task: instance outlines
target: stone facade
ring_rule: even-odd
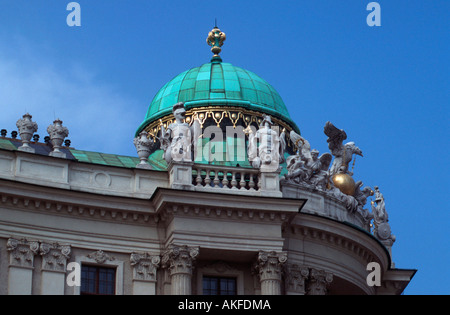
[[[205,166],[188,163],[171,165],[172,172],[164,172],[143,168],[125,168],[85,163],[17,150],[0,149],[0,294],[80,294],[80,286],[69,286],[66,281],[70,273],[69,264],[110,267],[115,269],[114,294],[203,294],[202,278],[206,276],[222,276],[236,279],[236,294],[292,295],[335,294],[400,294],[409,282],[415,270],[394,269],[389,249],[367,230],[367,223],[359,212],[350,213],[341,201],[328,197],[324,193],[278,181],[278,176],[266,176],[272,183],[266,185],[258,170],[248,170],[259,184],[235,189],[230,185],[205,185],[205,177],[198,181],[196,170]],[[380,287],[367,285],[367,264],[376,261],[381,267],[382,278]],[[213,174],[218,167],[210,166],[210,184],[218,180]],[[274,193],[260,193],[260,186]],[[234,167],[233,172],[245,171]]]

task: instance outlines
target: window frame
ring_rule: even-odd
[[[86,256],[76,256],[74,261],[80,265],[80,267],[83,265],[99,266],[97,267],[116,268],[115,287],[115,295],[123,295],[124,277],[124,271],[123,267],[124,263],[123,261],[111,260],[113,261],[106,260],[105,262],[99,263],[95,260]],[[81,295],[81,286],[74,286],[73,295]],[[81,273],[81,268],[80,271]]]
[[[81,292],[81,288],[82,286],[81,284],[80,291],[80,295],[116,295],[116,286],[117,268],[109,266],[101,266],[97,264],[96,265],[92,264],[81,264],[81,272],[83,272],[83,267],[92,268],[94,268],[95,272],[95,277],[94,281],[95,285],[95,292],[93,293]],[[112,284],[112,288],[113,294],[101,293],[99,292],[100,288],[100,274],[102,269],[105,270],[110,270],[114,271],[114,279],[111,284]],[[83,281],[83,278],[81,278],[81,281]]]
[[[221,275],[208,275],[204,274],[202,278],[202,292],[204,296],[205,294],[204,289],[205,291],[204,283],[203,281],[208,278],[211,279],[217,279],[217,294],[214,294],[215,295],[221,296],[230,295],[237,295],[238,286],[237,285],[238,281],[237,277],[228,277],[230,276],[225,277]],[[226,280],[234,280],[234,293],[232,294],[221,294],[222,290],[221,287],[221,281],[225,281]],[[212,295],[214,295],[213,294],[209,294]]]
[[[236,280],[236,295],[244,295],[244,272],[241,270],[229,265],[228,263],[222,261],[218,261],[211,264],[197,268],[196,289],[197,294],[203,295],[203,277],[206,276],[212,277],[235,278]]]

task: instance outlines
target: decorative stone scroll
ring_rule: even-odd
[[[68,245],[61,245],[57,243],[46,243],[44,242],[40,244],[40,254],[42,257],[42,270],[52,271],[65,272],[66,270],[66,263],[70,256],[71,251],[71,247]]]
[[[115,257],[113,257],[105,253],[101,250],[99,250],[97,251],[87,255],[87,257],[96,261],[97,263],[102,264],[106,262],[107,261],[114,261],[115,259]]]
[[[13,238],[9,238],[7,242],[7,250],[10,254],[10,266],[22,267],[27,268],[33,268],[34,256],[38,254],[39,248],[39,242],[35,241],[28,241],[25,239],[18,240]]]
[[[171,281],[171,294],[176,295],[190,295],[192,291],[191,284],[194,263],[199,253],[199,247],[194,247],[174,245],[172,245],[162,254],[162,267],[169,270]]]
[[[156,255],[153,255],[149,253],[132,253],[130,259],[131,264],[133,267],[133,280],[149,281],[154,282],[156,281],[156,273],[161,261],[160,256]]]
[[[295,264],[285,264],[285,284],[286,294],[295,295],[293,294],[304,295],[306,292],[306,285],[305,283],[308,278],[309,274],[309,269],[308,267]]]
[[[260,251],[258,255],[257,261],[255,267],[259,274],[261,286],[261,295],[280,295],[281,293],[282,266],[287,260],[287,252],[279,252],[271,251],[273,252]]]
[[[333,275],[332,274],[322,270],[318,270],[314,268],[310,269],[310,276],[309,280],[307,284],[307,295],[326,295],[328,286],[332,283],[333,279]]]

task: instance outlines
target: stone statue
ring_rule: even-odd
[[[276,129],[272,128],[273,124],[270,116],[265,115],[256,133],[253,133],[249,127],[244,130],[248,135],[249,139],[248,146],[248,158],[254,168],[259,168],[263,171],[268,172],[273,172],[278,170],[280,163],[284,163],[284,153],[286,145],[285,142],[285,136],[284,129],[280,136]]]
[[[361,181],[357,181],[355,185],[356,187],[354,196],[357,201],[358,201],[358,205],[362,208],[366,205],[367,201],[367,198],[374,195],[374,191],[369,187],[367,186],[362,189],[360,188],[363,186],[363,182]]]
[[[324,128],[324,132],[328,137],[327,142],[332,155],[335,157],[330,170],[330,176],[337,174],[348,174],[352,177],[353,173],[349,171],[349,164],[352,160],[353,154],[363,156],[362,151],[356,146],[354,142],[349,142],[344,145],[343,141],[348,138],[344,130],[336,128],[331,122],[327,122]]]
[[[379,190],[378,186],[374,186],[375,194],[375,201],[371,202],[373,216],[374,228],[374,235],[379,239],[383,241],[388,241],[395,242],[395,236],[391,234],[391,230],[388,221],[388,215],[385,208],[385,202],[384,197]]]
[[[325,190],[328,182],[328,169],[332,159],[332,155],[328,153],[322,154],[319,158],[319,151],[313,149],[311,151],[309,142],[298,134],[291,130],[290,137],[297,149],[297,154],[287,158],[287,164],[288,174],[285,175],[285,178],[295,183],[300,183],[302,182],[306,184],[311,185],[316,189]]]
[[[161,143],[161,147],[164,151],[164,158],[168,164],[173,161],[184,161],[191,162],[195,158],[195,154],[193,157],[193,152],[196,152],[196,147],[197,141],[195,141],[201,134],[201,126],[197,119],[194,120],[192,126],[185,122],[186,111],[184,107],[184,103],[180,102],[174,105],[172,110],[175,118],[175,122],[169,125],[167,131],[161,123],[161,136],[159,139]]]

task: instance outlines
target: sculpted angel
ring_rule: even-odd
[[[354,142],[349,142],[343,145],[343,141],[347,139],[347,136],[344,130],[336,128],[331,122],[327,122],[324,128],[324,132],[328,137],[327,142],[332,155],[335,157],[330,170],[330,176],[340,173],[348,174],[353,175],[348,169],[349,164],[353,158],[353,154],[363,156],[362,151],[356,146]]]

